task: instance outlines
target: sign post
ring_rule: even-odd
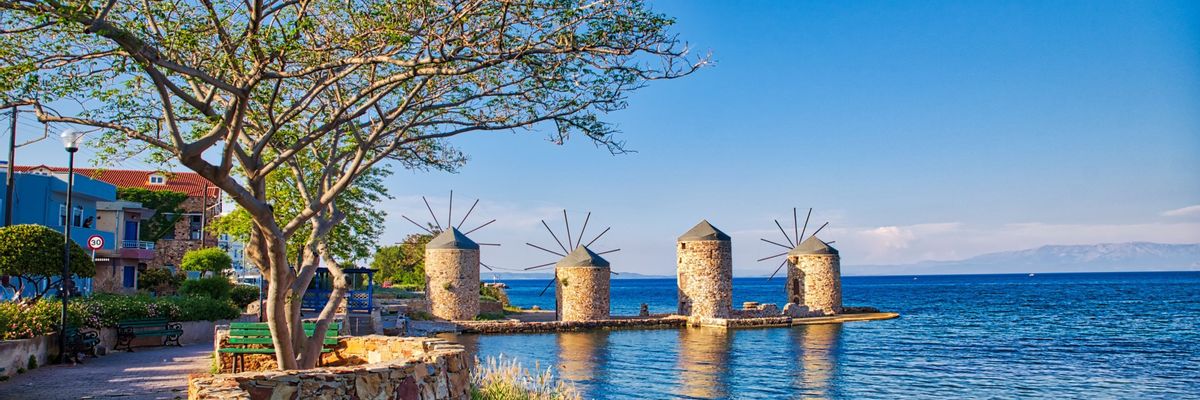
[[[87,241],[87,245],[91,252],[92,261],[95,262],[95,251],[104,247],[105,242],[103,237],[98,235],[91,235]]]

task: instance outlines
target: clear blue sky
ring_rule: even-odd
[[[501,219],[473,236],[478,240],[505,243],[501,249],[485,248],[484,261],[505,266],[533,265],[554,259],[521,243],[552,244],[536,219],[545,217],[561,224],[560,209],[594,212],[589,232],[610,224],[614,228],[595,248],[623,248],[609,258],[617,271],[669,274],[674,273],[674,238],[705,217],[734,236],[736,274],[750,274],[775,268],[754,259],[776,253],[758,237],[777,238],[772,218],[790,218],[791,207],[815,207],[814,222],[832,221],[821,237],[837,241],[845,264],[892,263],[961,258],[986,252],[1058,244],[1130,241],[1200,242],[1200,206],[1200,183],[1200,2],[1040,2],[741,2],[688,0],[652,2],[654,8],[677,18],[676,31],[699,53],[711,52],[716,65],[679,81],[659,82],[632,94],[629,109],[609,115],[635,153],[616,157],[581,140],[555,147],[536,132],[487,134],[453,139],[472,159],[458,174],[399,171],[389,182],[396,199],[382,205],[392,212],[385,241],[392,242],[415,230],[397,214],[428,218],[418,195],[427,194],[444,208],[446,192],[485,199],[478,216]],[[29,153],[58,158],[56,145],[38,144]]]

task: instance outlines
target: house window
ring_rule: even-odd
[[[165,177],[161,175],[151,175],[149,178],[149,183],[151,184],[160,185],[165,184]]]
[[[200,240],[202,232],[202,217],[197,215],[190,217],[189,226],[189,238],[192,240]]]
[[[132,266],[124,266],[123,271],[123,277],[122,286],[125,288],[133,288],[136,284],[136,267]]]
[[[59,211],[59,226],[65,226],[66,224],[67,219],[66,212],[66,205],[64,204],[60,204]]]
[[[73,206],[72,221],[72,225],[78,227],[82,226],[83,220],[83,206]]]

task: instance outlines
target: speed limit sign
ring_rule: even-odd
[[[105,242],[103,237],[98,235],[93,235],[88,238],[87,244],[88,248],[94,251],[100,249],[104,247]]]

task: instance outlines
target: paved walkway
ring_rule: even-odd
[[[186,388],[188,374],[208,371],[212,364],[212,342],[174,347],[159,347],[135,348],[135,352],[115,352],[103,357],[85,359],[84,363],[76,365],[49,365],[12,377],[8,382],[0,382],[0,399],[13,400],[102,399],[181,399],[187,397]]]

